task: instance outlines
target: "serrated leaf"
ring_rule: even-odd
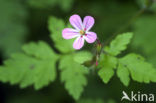
[[[60,51],[63,53],[68,53],[74,51],[73,46],[73,40],[72,39],[68,40],[64,39],[62,36],[62,31],[64,28],[68,28],[67,27],[63,21],[63,20],[55,18],[56,17],[50,17],[48,22],[49,24],[49,29],[51,33],[51,37],[52,39],[55,43],[55,47]]]
[[[99,77],[100,76],[104,83],[108,83],[110,79],[111,79],[114,74],[114,70],[112,69],[116,68],[117,63],[117,59],[115,57],[103,54],[104,55],[101,55],[100,59],[101,57],[101,59],[99,63],[100,70],[98,72]]]
[[[92,59],[93,56],[90,52],[86,51],[80,51],[82,52],[78,52],[74,54],[74,61],[81,64]]]
[[[73,57],[72,55],[66,55],[65,57],[64,55],[60,62],[59,68],[61,71],[61,81],[65,83],[65,87],[68,91],[71,96],[74,96],[72,97],[76,100],[78,100],[81,95],[81,94],[83,91],[84,86],[88,85],[87,84],[87,81],[85,75],[88,74],[88,69],[82,65],[78,64],[80,63],[74,62]]]
[[[133,35],[133,33],[124,33],[119,35],[111,42],[109,47],[105,47],[104,50],[108,53],[114,56],[116,56],[121,53],[121,52],[127,48],[127,46],[129,43]]]
[[[156,82],[156,77],[155,73],[156,75],[156,70],[150,63],[146,62],[142,56],[135,54],[129,54],[124,57],[120,59],[120,63],[122,63],[122,65],[126,66],[128,69],[130,73],[133,80],[140,82],[149,83],[150,81],[152,82]]]
[[[47,85],[51,82],[55,80],[56,76],[55,64],[58,57],[53,51],[47,44],[43,42],[39,42],[38,44],[34,43],[26,44],[28,45],[23,46],[23,49],[24,53],[17,53],[13,55],[12,56],[11,58],[5,61],[3,66],[0,67],[0,80],[4,82],[9,82],[12,84],[19,84],[21,88],[24,88],[30,85],[34,85],[35,89],[39,89]]]
[[[120,63],[119,62],[117,69],[117,75],[120,79],[122,83],[126,86],[128,86],[130,81],[129,72],[127,68],[127,67]]]

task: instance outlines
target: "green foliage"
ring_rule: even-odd
[[[113,99],[112,101],[111,99],[106,102],[105,102],[101,99],[82,99],[77,102],[78,103],[115,103]]]
[[[116,68],[117,60],[116,58],[112,56],[106,55],[102,54],[104,55],[101,55],[101,59],[99,65],[100,69],[101,68],[98,73],[101,78],[102,79],[104,83],[108,83],[111,78],[114,74],[114,70],[112,69]]]
[[[143,57],[139,56],[141,55],[133,54],[129,54],[124,57],[120,59],[119,58],[120,63],[124,66],[124,69],[128,69],[129,73],[130,72],[132,79],[138,82],[150,83],[148,82],[152,81],[150,82],[156,82],[156,77],[155,73],[156,75],[156,70],[151,64],[146,62]],[[127,75],[128,77],[128,72]]]
[[[78,103],[106,103],[101,99],[94,99],[96,100],[90,99],[82,99],[77,102]]]
[[[117,75],[120,79],[121,82],[126,86],[128,86],[130,81],[130,79],[129,74],[130,76],[129,71],[126,66],[122,64],[119,62],[117,71]]]
[[[80,63],[74,62],[74,59],[72,53],[71,55],[66,55],[61,58],[59,67],[61,71],[61,81],[64,82],[65,82],[65,87],[68,91],[70,95],[72,95],[75,100],[78,100],[80,96],[83,91],[83,88],[86,84],[87,86],[87,80],[85,76],[87,73],[88,75],[88,70],[85,66],[78,64]]]
[[[82,52],[77,52],[74,56],[74,61],[81,64],[87,61],[90,61],[93,57],[93,56],[90,52],[84,51],[80,51]]]
[[[25,40],[25,36],[27,33],[27,27],[25,25],[25,21],[27,17],[27,12],[25,7],[18,1],[20,0],[13,0],[15,1],[9,0],[0,0],[0,32],[0,48],[2,52],[4,57],[6,57],[10,56],[10,54],[15,52],[20,51],[20,49]]]
[[[69,9],[71,8],[74,1],[75,0],[27,0],[27,3],[32,7],[45,9],[46,8],[50,8],[58,6],[60,6],[61,9],[65,11],[71,10]]]
[[[119,35],[111,42],[110,47],[106,47],[103,49],[107,52],[106,53],[101,55],[100,60],[99,67],[100,69],[98,73],[99,75],[102,79],[104,83],[108,83],[108,82],[114,74],[114,72],[113,68],[117,68],[117,75],[120,79],[122,83],[126,86],[128,86],[130,81],[130,74],[132,78],[132,79],[138,82],[150,83],[148,82],[152,81],[150,82],[156,82],[156,78],[155,76],[156,70],[150,63],[146,62],[142,56],[135,54],[129,54],[121,58],[114,57],[117,55],[123,50],[124,50],[128,47],[126,47],[132,37],[132,33],[125,33],[121,35]]]
[[[62,31],[65,27],[66,29],[66,26],[64,22],[63,21],[63,20],[53,17],[50,17],[49,20],[48,24],[49,22],[49,29],[51,33],[51,37],[54,42],[55,42],[55,46],[60,52],[64,53],[68,53],[74,51],[73,46],[72,47],[73,40],[65,40],[62,36]]]
[[[51,49],[47,44],[43,42],[39,42],[38,44],[34,43],[26,44],[28,45],[23,46],[23,49],[24,53],[17,53],[13,55],[12,56],[11,58],[5,61],[3,66],[0,67],[0,80],[3,82],[9,82],[13,85],[14,84],[19,84],[21,88],[24,88],[30,85],[34,85],[35,89],[39,89],[47,85],[51,82],[55,80],[56,76],[56,72],[55,67],[56,61],[58,57]]]
[[[142,8],[146,8],[152,11],[156,11],[156,2],[153,0],[136,0],[137,4]]]
[[[86,75],[89,73],[89,66],[94,67],[93,65],[94,63],[86,67],[82,64],[89,61],[89,62],[94,60],[93,56],[90,52],[86,51],[75,52],[72,45],[73,40],[67,40],[63,39],[62,34],[62,30],[67,27],[63,20],[54,17],[50,17],[48,22],[49,24],[49,29],[51,33],[50,36],[54,43],[55,48],[61,53],[57,54],[44,42],[34,43],[30,43],[22,47],[22,53],[13,54],[11,58],[5,61],[3,66],[0,66],[0,80],[3,82],[9,82],[13,85],[14,84],[19,84],[21,88],[24,88],[31,85],[34,85],[35,89],[39,89],[47,85],[55,80],[56,76],[56,69],[55,67],[57,60],[60,60],[58,66],[60,73],[61,82],[64,83],[66,89],[69,93],[75,100],[79,100],[80,97],[87,83]],[[132,79],[138,82],[142,82],[147,83],[152,82],[156,82],[155,75],[156,71],[151,64],[147,63],[144,58],[136,54],[129,54],[125,56],[120,58],[116,57],[118,55],[128,47],[126,46],[130,43],[133,33],[124,33],[118,35],[115,39],[111,41],[110,46],[104,47],[104,53],[100,54],[99,66],[98,64],[99,69],[98,74],[104,83],[108,83],[115,73],[115,68],[117,71],[117,75],[125,86],[128,86],[130,81],[130,75]],[[88,99],[90,100],[81,100],[77,103],[103,103],[103,101],[99,100],[96,101]],[[108,103],[112,103],[112,101]]]
[[[121,51],[125,50],[127,47],[127,46],[129,43],[133,35],[132,33],[125,33],[118,35],[110,44],[110,46],[105,48],[104,50],[110,54],[114,56],[115,56],[121,53]]]
[[[132,45],[133,49],[137,50],[138,52],[143,53],[146,57],[147,55],[148,61],[152,62],[156,67],[156,61],[155,63],[156,59],[156,50],[155,46],[152,46],[156,44],[156,39],[155,41],[156,35],[155,36],[156,30],[155,28],[156,24],[156,15],[147,15],[145,16],[140,17],[142,18],[137,19],[137,20],[134,24],[134,34],[135,34],[134,38],[132,42]]]

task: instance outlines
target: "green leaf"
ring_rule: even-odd
[[[74,61],[76,61],[76,62],[81,64],[87,61],[90,61],[91,60],[93,56],[90,52],[86,51],[83,51],[75,53],[74,57]]]
[[[12,56],[11,58],[5,61],[3,66],[0,67],[0,80],[4,82],[9,82],[13,85],[14,84],[19,84],[21,88],[24,88],[30,85],[34,85],[35,89],[39,89],[47,85],[51,82],[55,80],[56,76],[55,64],[58,57],[53,51],[47,44],[43,42],[39,42],[38,44],[34,43],[31,43],[27,45],[23,46],[23,49],[24,53],[17,53],[13,55]]]
[[[128,86],[130,81],[129,72],[127,68],[127,67],[120,63],[119,62],[117,69],[117,75],[120,79],[122,83],[126,86]]]
[[[64,55],[60,62],[59,68],[61,71],[61,81],[65,83],[65,87],[68,91],[70,95],[72,95],[75,100],[78,100],[80,96],[83,91],[84,86],[88,85],[87,84],[87,81],[85,75],[88,74],[88,69],[82,65],[81,65],[73,60],[73,55],[66,55],[65,57]]]
[[[55,43],[55,47],[63,53],[66,53],[74,51],[73,46],[73,40],[72,39],[68,40],[64,39],[62,36],[62,31],[64,28],[68,28],[67,27],[63,21],[63,20],[55,18],[56,17],[50,17],[49,20],[49,29],[51,33],[51,37],[52,39]]]
[[[149,63],[144,60],[144,58],[139,55],[135,54],[129,54],[124,57],[120,59],[120,63],[126,67],[130,73],[133,80],[140,82],[149,83],[150,81],[152,82],[156,82],[156,74],[155,76],[156,72],[156,69]]]
[[[119,35],[111,42],[109,47],[105,47],[104,50],[108,53],[114,56],[116,56],[121,53],[121,52],[127,48],[127,46],[129,43],[133,35],[133,33],[124,33]]]
[[[111,79],[114,74],[114,70],[112,69],[116,68],[117,63],[117,59],[115,57],[107,55],[102,54],[100,58],[101,58],[100,62],[99,63],[99,67],[102,68],[98,71],[98,75],[100,76],[104,83],[108,83],[110,79]]]

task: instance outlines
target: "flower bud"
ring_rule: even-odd
[[[96,48],[98,55],[101,51],[102,47],[101,43],[97,43]]]

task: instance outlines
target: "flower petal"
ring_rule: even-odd
[[[80,36],[81,37],[79,37],[75,40],[73,44],[73,48],[77,49],[77,50],[82,48],[84,44],[84,38]]]
[[[79,32],[77,30],[70,28],[66,28],[62,31],[62,35],[64,39],[71,39],[76,37],[79,36]]]
[[[89,31],[94,24],[94,18],[90,16],[86,16],[83,21],[83,25],[85,30],[88,31]]]
[[[82,30],[83,29],[82,25],[83,27],[82,21],[80,17],[81,16],[74,14],[76,15],[72,15],[69,20],[71,24],[74,28],[78,30]]]
[[[88,43],[91,43],[96,42],[94,41],[98,38],[97,37],[96,33],[92,32],[87,32],[84,38]]]

